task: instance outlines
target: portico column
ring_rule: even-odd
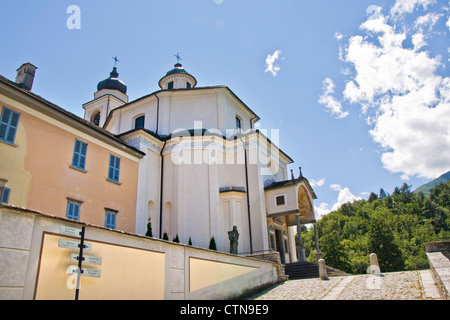
[[[306,261],[305,253],[303,244],[302,240],[301,231],[301,226],[300,219],[299,215],[296,215],[297,233],[298,237],[297,254],[298,260],[299,262],[303,262]]]
[[[313,223],[314,231],[315,240],[316,246],[316,251],[315,253],[316,261],[319,261],[321,259],[321,255],[322,255],[320,251],[318,239],[318,234],[317,230],[316,223]]]

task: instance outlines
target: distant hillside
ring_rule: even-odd
[[[419,194],[417,193],[422,192],[425,196],[429,195],[431,189],[441,184],[443,184],[450,180],[450,171],[442,175],[436,179],[432,181],[417,188],[414,192],[414,193]]]

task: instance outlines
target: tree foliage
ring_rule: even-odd
[[[376,253],[380,264],[381,272],[388,272],[406,270],[417,270],[430,268],[425,251],[424,243],[434,241],[450,240],[450,180],[446,184],[442,184],[433,188],[427,197],[422,193],[412,193],[408,184],[395,188],[392,194],[387,193],[381,188],[379,194],[372,192],[367,200],[360,200],[344,204],[337,210],[326,215],[317,222],[317,226],[320,249],[328,265],[350,273],[357,274],[365,273],[370,264],[369,259],[370,253]],[[315,261],[314,256],[315,246],[313,228],[303,234],[306,255],[309,261]]]

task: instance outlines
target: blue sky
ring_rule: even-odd
[[[117,56],[119,76],[127,85],[130,101],[158,90],[158,81],[176,62],[174,54],[180,52],[185,69],[197,78],[198,86],[227,85],[261,118],[259,129],[280,129],[279,146],[296,161],[291,167],[297,176],[299,166],[313,185],[318,198],[315,202],[317,214],[324,214],[343,202],[358,198],[367,198],[371,191],[378,192],[381,188],[390,193],[405,182],[415,188],[450,170],[450,149],[449,2],[442,0],[334,0],[314,1],[284,0],[280,1],[198,0],[140,1],[72,0],[25,1],[1,1],[0,16],[3,26],[0,30],[1,45],[0,74],[14,81],[16,69],[24,62],[30,62],[38,67],[33,92],[78,115],[83,116],[82,104],[93,99],[97,83],[106,78],[114,65],[113,56]],[[67,20],[72,16],[66,10],[71,4],[80,8],[80,29],[68,29]]]

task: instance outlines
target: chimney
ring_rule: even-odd
[[[17,69],[16,84],[20,86],[22,88],[26,90],[31,91],[33,84],[35,73],[37,67],[36,67],[30,63],[24,63],[22,66]]]

